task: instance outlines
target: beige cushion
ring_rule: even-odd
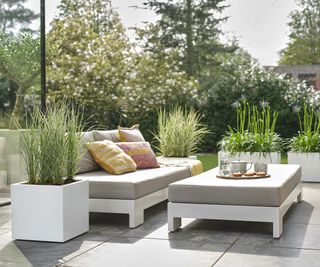
[[[216,178],[216,174],[218,173],[218,168],[208,171],[196,176],[174,183],[169,186],[169,201],[173,202],[184,203],[218,204],[233,205],[269,206],[280,206],[282,203],[292,191],[295,186],[301,181],[301,169],[299,165],[290,165],[270,164],[267,171],[271,174],[271,178],[239,180],[229,180]]]
[[[109,174],[103,171],[98,171],[77,175],[74,179],[81,180],[89,180],[89,190],[90,198],[115,199],[136,199],[165,188],[171,183],[185,178],[190,177],[190,170],[186,167],[164,167],[162,168],[138,170],[132,173],[128,173],[118,176]]]
[[[119,139],[118,130],[106,130],[104,131],[96,130],[91,132],[93,132],[93,134],[94,140],[97,141],[109,140],[114,142],[118,142],[120,141]]]
[[[88,150],[87,149],[80,159],[77,165],[77,172],[78,174],[81,173],[93,171],[100,169],[100,167],[99,167],[91,156]],[[89,142],[93,142],[94,141],[93,134],[92,132],[84,132],[82,136],[82,142],[85,144]]]
[[[139,124],[135,124],[137,125],[134,125],[130,128],[126,128],[118,126],[118,130],[119,138],[121,142],[144,142],[145,140],[142,134],[139,129]]]

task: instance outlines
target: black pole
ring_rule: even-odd
[[[45,23],[45,0],[40,0],[40,27],[41,57],[41,109],[44,114],[46,111],[46,61],[46,47],[45,40],[46,42]]]

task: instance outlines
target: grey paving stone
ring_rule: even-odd
[[[280,239],[273,239],[272,234],[272,223],[253,223],[251,227],[243,234],[240,237],[236,242],[237,245],[248,246],[259,246],[280,247],[312,249],[320,249],[320,225],[293,224],[284,224],[284,231]]]
[[[153,238],[163,239],[178,240],[183,240],[207,242],[216,242],[227,243],[231,244],[247,229],[250,223],[243,222],[223,221],[214,220],[186,219],[182,219],[182,227],[177,231],[169,233],[167,224],[161,225],[151,225],[146,224],[141,226],[136,229],[131,230],[122,235],[128,237]]]
[[[299,203],[294,203],[287,213],[285,217],[284,218],[284,222],[286,223],[311,224],[319,224],[320,226],[320,207],[316,207],[311,204],[311,203],[304,201],[303,201]]]
[[[66,263],[62,266],[115,266],[120,267],[129,266],[149,267],[151,266],[155,267],[159,266],[178,267],[184,266],[185,267],[203,267],[210,266],[225,252],[229,245],[225,244],[221,244],[193,242],[181,240],[170,240],[126,238],[117,238],[83,254]]]
[[[74,239],[65,243],[51,243],[43,242],[21,241],[14,241],[14,243],[19,250],[28,260],[33,266],[55,266],[64,262],[65,261],[77,256],[88,250],[93,248],[102,243],[97,241],[85,240]]]
[[[11,206],[9,205],[5,205],[7,206],[1,206],[0,209],[0,228],[12,229],[11,228],[11,223],[10,212]]]
[[[10,231],[9,229],[1,229],[0,227],[0,235],[7,233],[11,232]]]
[[[320,265],[319,261],[320,255],[320,251],[315,250],[293,249],[285,248],[267,247],[245,246],[234,245],[228,252],[224,254],[221,258],[213,267],[229,267],[233,266],[240,267],[264,267],[268,266],[285,267],[319,267]]]
[[[0,267],[34,267],[29,263],[21,263],[5,262],[1,262],[0,260]]]
[[[303,186],[303,200],[310,203],[317,208],[320,208],[320,200],[319,196],[320,192],[320,183],[304,183]]]
[[[10,265],[12,263],[16,265],[28,266],[32,266],[30,262],[15,244],[13,241],[12,243],[11,232],[3,234],[0,237],[0,263],[4,266]]]

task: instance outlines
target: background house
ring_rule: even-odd
[[[286,74],[301,81],[306,81],[307,86],[313,86],[315,90],[320,90],[320,65],[285,65],[281,66],[265,66],[265,69],[270,69],[277,73],[282,74]]]

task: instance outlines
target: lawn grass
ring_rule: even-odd
[[[213,153],[211,154],[202,154],[197,156],[198,160],[200,160],[201,161],[203,165],[204,171],[206,171],[213,168],[218,166],[218,158],[217,154]],[[287,164],[287,156],[282,155],[281,160],[281,164]]]
[[[203,165],[204,171],[206,171],[213,168],[218,166],[218,158],[217,154],[207,154],[203,155],[199,155],[198,154],[197,159],[201,161]]]

